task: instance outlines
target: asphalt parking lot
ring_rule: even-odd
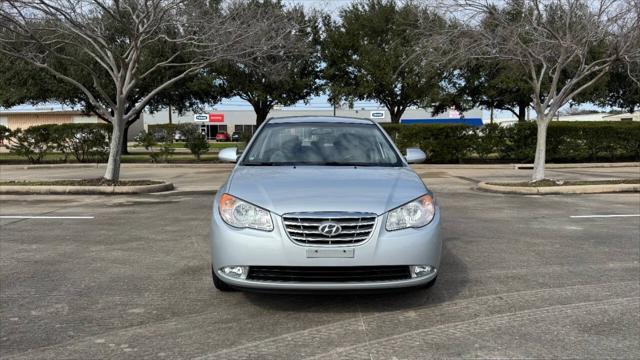
[[[439,281],[432,289],[380,294],[340,295],[289,295],[215,291],[210,280],[208,232],[212,193],[127,196],[0,196],[0,253],[0,356],[4,359],[189,358],[212,359],[231,358],[290,359],[297,358],[364,359],[458,357],[489,358],[640,358],[640,217],[591,217],[595,215],[640,215],[640,194],[613,194],[558,196],[521,196],[475,192],[465,180],[439,179],[433,170],[433,185],[443,210],[445,248]],[[12,215],[46,216],[50,218],[12,219]]]

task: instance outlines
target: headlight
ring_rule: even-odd
[[[435,215],[435,205],[433,197],[430,195],[425,195],[421,197],[395,209],[390,211],[388,214],[385,228],[388,231],[398,230],[406,228],[417,228],[422,227],[430,223],[433,219]]]
[[[219,207],[219,211],[222,218],[226,223],[234,227],[241,228],[250,228],[267,231],[273,230],[273,223],[269,211],[266,210],[234,197],[228,194],[223,194],[220,198]]]

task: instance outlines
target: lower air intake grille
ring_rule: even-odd
[[[347,267],[296,267],[274,266],[250,266],[247,278],[249,280],[281,282],[369,282],[399,280],[411,279],[410,269],[409,266],[369,266]]]

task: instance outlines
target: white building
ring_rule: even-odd
[[[105,122],[96,116],[91,114],[86,114],[80,111],[74,110],[64,110],[51,108],[47,109],[40,109],[35,108],[31,109],[18,109],[0,110],[0,124],[7,127],[13,131],[19,128],[23,130],[32,126],[50,124],[87,123],[91,123],[96,124]],[[128,139],[131,140],[143,129],[143,120],[139,119],[132,124],[129,128],[128,135]]]
[[[171,122],[175,124],[190,123],[199,125],[209,138],[213,138],[217,132],[226,132],[230,134],[234,132],[246,132],[250,133],[255,130],[256,116],[253,110],[212,110],[201,114],[195,114],[191,112],[180,115],[174,112],[171,115]],[[433,116],[430,112],[423,109],[407,109],[401,119],[401,123],[464,123],[472,125],[482,125],[483,110],[476,109],[460,114],[454,111]],[[387,123],[391,121],[388,111],[384,108],[372,106],[355,109],[337,108],[335,112],[335,116],[367,118],[383,123]],[[283,108],[285,109],[275,109],[270,112],[269,117],[300,116],[334,116],[334,110],[328,109]],[[144,114],[144,125],[147,130],[149,125],[169,123],[169,112],[165,110],[151,114]]]

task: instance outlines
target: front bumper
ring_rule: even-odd
[[[369,239],[358,245],[328,246],[305,246],[294,243],[285,232],[281,217],[272,213],[275,230],[268,232],[250,229],[236,229],[223,222],[216,207],[214,206],[210,232],[212,263],[218,277],[224,282],[236,287],[270,290],[349,290],[382,289],[420,286],[428,283],[438,275],[437,271],[425,276],[400,280],[380,281],[326,282],[260,281],[231,277],[218,270],[226,266],[297,266],[320,267],[354,266],[429,265],[439,269],[442,247],[440,232],[440,210],[436,210],[436,215],[430,224],[418,229],[407,229],[389,232],[384,229],[386,214],[377,217],[375,226]],[[353,249],[353,257],[333,257],[327,258],[307,257],[307,249]]]

